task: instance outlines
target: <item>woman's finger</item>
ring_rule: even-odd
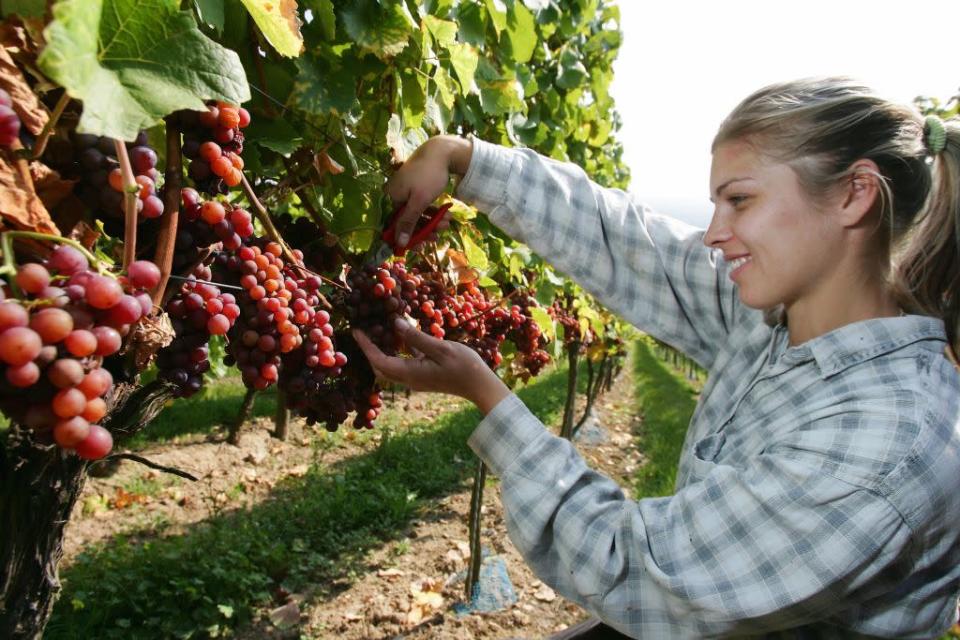
[[[398,334],[402,338],[409,348],[414,348],[418,350],[430,359],[436,360],[442,355],[444,347],[443,341],[427,334],[411,326],[402,319],[398,319],[395,324]]]

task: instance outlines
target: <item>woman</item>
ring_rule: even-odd
[[[628,501],[614,483],[587,468],[571,444],[552,435],[468,348],[404,329],[403,338],[423,355],[415,359],[387,358],[360,335],[363,348],[380,376],[418,388],[456,394],[472,400],[486,416],[470,438],[470,445],[502,479],[502,496],[511,538],[542,580],[630,637],[674,639],[764,634],[770,637],[936,637],[956,620],[960,570],[960,377],[946,354],[958,345],[960,290],[960,127],[885,101],[848,79],[830,78],[773,85],[745,99],[723,123],[713,143],[710,193],[716,209],[706,232],[652,212],[623,191],[598,187],[576,166],[474,140],[440,136],[425,143],[386,185],[392,199],[406,203],[402,230],[446,187],[449,171],[464,176],[457,193],[638,327],[688,354],[711,372],[686,436],[674,496]]]

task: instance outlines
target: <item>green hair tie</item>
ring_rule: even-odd
[[[938,116],[932,115],[926,117],[924,131],[924,143],[932,157],[940,154],[946,147],[947,136],[945,124]]]

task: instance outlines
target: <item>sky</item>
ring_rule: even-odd
[[[721,121],[743,98],[769,83],[819,75],[850,75],[862,80],[888,98],[909,104],[919,94],[947,99],[960,89],[960,64],[957,60],[957,29],[960,24],[960,1],[899,1],[807,0],[801,2],[730,0],[697,3],[659,0],[619,0],[623,40],[615,66],[611,91],[624,124],[618,135],[624,146],[624,159],[633,173],[630,190],[659,210],[705,228],[712,212],[709,196],[710,144]]]

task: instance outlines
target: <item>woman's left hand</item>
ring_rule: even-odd
[[[354,330],[353,334],[358,344],[367,357],[377,376],[422,391],[433,391],[461,396],[471,401],[485,414],[511,392],[472,349],[458,342],[437,339],[413,327],[404,320],[397,320],[396,327],[398,337],[417,354],[414,358],[391,357],[384,354],[362,331]]]

